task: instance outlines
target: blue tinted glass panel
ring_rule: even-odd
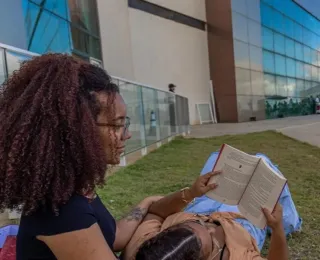
[[[297,80],[296,82],[296,86],[297,90],[296,88],[297,97],[302,97],[305,90],[305,84],[304,80]]]
[[[275,73],[281,75],[286,75],[286,66],[285,57],[280,55],[277,55],[276,53],[275,58]]]
[[[69,12],[67,2],[66,0],[48,0],[44,1],[44,8],[64,18],[64,19],[68,19],[68,16]]]
[[[268,74],[264,74],[264,87],[265,95],[268,96],[272,96],[276,95],[275,78],[275,76],[273,75]]]
[[[305,12],[306,14],[306,18],[307,16],[305,23],[304,22],[305,27],[307,27],[310,31],[314,32],[316,31],[316,27],[317,25],[316,20],[313,16],[306,12]]]
[[[247,16],[246,0],[232,0],[231,7],[232,5],[232,10],[242,14],[246,16]]]
[[[285,40],[284,36],[283,36],[279,34],[275,33],[274,36],[274,51],[282,54],[285,54]]]
[[[312,80],[314,81],[318,81],[318,68],[314,66],[312,66]]]
[[[270,50],[274,50],[274,39],[273,35],[274,36],[273,32],[265,27],[262,27],[262,37],[263,47],[266,49]]]
[[[250,66],[251,70],[263,71],[262,70],[263,63],[262,60],[262,49],[258,47],[252,45],[251,44],[249,48],[250,52]]]
[[[296,71],[295,65],[295,61],[293,59],[287,58],[286,59],[286,66],[287,76],[292,77],[296,77],[296,76],[295,69]]]
[[[261,1],[271,6],[274,6],[275,3],[274,2],[278,0],[263,0]]]
[[[304,55],[303,46],[299,43],[295,42],[295,55],[296,59],[300,60],[304,60]]]
[[[308,63],[311,63],[312,58],[311,57],[311,49],[309,47],[305,46],[303,47],[304,53],[304,61]]]
[[[37,53],[56,52],[64,52],[71,53],[70,32],[69,23],[46,11],[43,11],[40,16],[39,21],[35,26],[34,30],[34,34],[30,41],[30,45],[29,50]]]
[[[305,81],[305,89],[306,91],[310,89],[312,86],[311,82],[309,81]]]
[[[233,38],[240,40],[244,42],[248,42],[248,30],[247,19],[246,17],[235,12],[232,12],[232,18],[233,34]]]
[[[304,73],[304,64],[301,62],[296,61],[296,77],[299,78],[303,79],[305,78]]]
[[[263,51],[263,67],[265,68],[263,68],[265,72],[274,73],[275,73],[275,65],[274,54],[270,52],[266,51]]]
[[[261,25],[260,7],[260,0],[246,0],[246,8],[247,6],[248,17],[260,23]]]
[[[312,31],[311,33],[311,38],[309,39],[310,47],[314,49],[317,49],[317,38],[316,33],[315,35]]]
[[[276,9],[277,10],[282,13],[286,14],[286,10],[288,7],[288,2],[292,1],[291,0],[287,1],[289,0],[280,0],[282,1],[275,0],[274,2],[274,6]]]
[[[318,66],[318,52],[315,50],[311,50],[311,60],[312,58],[311,62],[314,66]]]
[[[320,35],[320,22],[318,19],[316,22],[316,27],[314,31],[317,35]]]
[[[27,2],[27,1],[31,3],[31,2],[38,5],[38,6],[43,5],[43,8],[60,16],[65,19],[68,19],[69,12],[68,5],[66,0],[44,0],[46,1],[40,0],[23,0],[21,1]]]
[[[296,37],[294,37],[297,41],[302,42],[303,42],[303,30],[302,26],[296,23],[294,23],[294,36]]]
[[[262,43],[261,42],[261,26],[260,24],[249,19],[248,20],[248,27],[249,43],[256,46],[261,47]]]
[[[297,21],[301,24],[305,26],[307,26],[307,22],[308,18],[309,15],[301,8],[299,8],[299,14],[298,19]]]
[[[287,95],[287,78],[285,77],[277,76],[276,79],[276,89],[277,95],[284,97],[288,96]]]
[[[311,33],[308,29],[304,28],[303,31],[303,43],[311,47],[312,34]]]
[[[36,5],[33,4],[29,2],[24,2],[24,13],[25,25],[27,36],[28,41],[29,41],[32,35],[33,30],[40,8]]]
[[[304,64],[304,68],[305,78],[307,80],[311,80],[312,78],[312,66],[308,64]]]
[[[297,97],[296,88],[297,90],[296,84],[296,80],[292,78],[288,78],[287,81],[287,95],[290,97]]]
[[[70,31],[69,24],[66,20],[64,20],[53,14],[44,10],[43,9],[41,13],[38,6],[30,3],[27,10],[25,19],[26,23],[28,38],[28,45],[30,51],[42,54],[48,52],[62,52],[71,53]]]
[[[270,28],[273,28],[273,15],[274,11],[268,6],[264,4],[261,4],[261,20],[262,24]]]
[[[294,38],[294,23],[290,18],[286,17],[284,19],[285,34],[291,38]]]
[[[295,52],[294,41],[288,38],[286,38],[285,41],[285,52],[286,52],[285,54],[290,57],[294,58],[295,56]]]
[[[43,2],[43,0],[27,0],[30,2],[30,1],[35,3],[39,5]],[[24,0],[22,1],[27,1]]]
[[[284,18],[284,17],[280,12],[274,11],[273,16],[273,29],[283,34],[285,33]]]
[[[311,85],[312,83],[312,87],[313,91],[312,91],[313,93],[316,89],[318,95],[319,92],[318,92],[320,89],[320,87],[318,82],[312,82]]]
[[[249,56],[249,45],[240,41],[236,40],[234,40],[234,52],[235,66],[238,67],[250,69]]]
[[[313,49],[319,50],[320,48],[320,36],[314,34],[314,45]]]
[[[286,15],[290,17],[291,19],[296,20],[298,19],[299,13],[299,9],[301,9],[298,5],[293,2],[294,1],[289,0],[288,2],[287,0],[287,6],[285,10],[284,10]]]

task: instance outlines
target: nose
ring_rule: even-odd
[[[131,139],[132,135],[129,129],[125,132],[124,139],[124,141]]]

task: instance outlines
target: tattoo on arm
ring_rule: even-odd
[[[126,221],[140,221],[144,218],[147,213],[147,209],[138,207],[134,208],[125,218]]]

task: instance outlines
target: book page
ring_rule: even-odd
[[[266,225],[266,220],[261,209],[263,206],[272,212],[276,204],[286,183],[286,179],[273,170],[263,159],[261,159],[252,177],[248,186],[243,195],[239,204],[239,210],[251,223],[260,228],[264,228]]]
[[[212,177],[209,183],[216,183],[219,185],[216,189],[209,192],[206,195],[211,198],[220,202],[231,205],[238,205],[239,201],[243,194],[244,190],[245,190],[260,159],[258,157],[247,154],[228,145],[224,145],[215,166],[214,171],[222,170],[222,173],[216,176]]]

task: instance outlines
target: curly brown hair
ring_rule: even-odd
[[[24,63],[3,85],[0,94],[0,209],[16,209],[23,208],[23,214],[29,215],[40,207],[49,207],[57,214],[61,205],[67,202],[74,193],[86,191],[91,192],[98,185],[103,185],[107,168],[107,156],[102,146],[96,123],[96,118],[99,113],[100,108],[94,93],[106,92],[113,101],[109,105],[111,114],[115,96],[119,91],[118,86],[113,83],[111,77],[102,69],[74,58],[68,55],[58,54],[47,54],[33,59]]]

